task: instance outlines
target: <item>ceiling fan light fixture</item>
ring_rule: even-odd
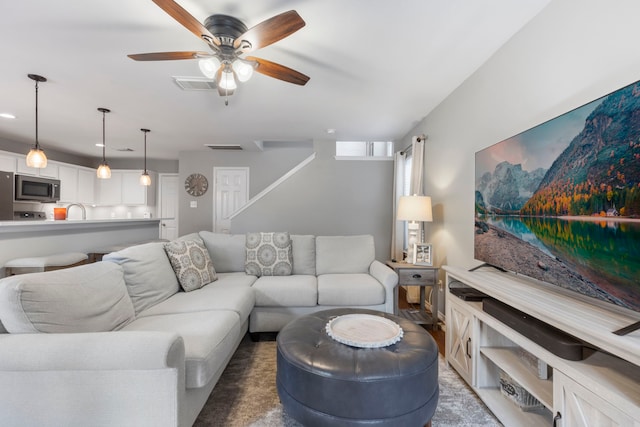
[[[211,57],[207,58],[200,59],[198,64],[201,72],[206,78],[214,79],[217,72],[220,66],[220,60],[216,57]]]
[[[246,82],[252,77],[254,69],[254,65],[248,61],[238,58],[232,63],[232,68],[235,72],[237,77],[240,82]]]
[[[236,84],[233,71],[230,67],[226,66],[222,71],[221,75],[220,80],[217,84],[223,89],[232,91],[237,88],[237,84]]]

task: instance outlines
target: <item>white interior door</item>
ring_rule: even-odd
[[[249,191],[249,168],[240,168],[214,167],[214,184],[215,188],[214,207],[214,230],[221,233],[230,232],[230,223],[229,216],[247,203]]]
[[[160,208],[158,214],[161,219],[160,226],[160,238],[169,240],[173,240],[179,236],[178,227],[178,189],[178,174],[160,174],[159,177]]]

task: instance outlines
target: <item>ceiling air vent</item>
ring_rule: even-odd
[[[175,82],[181,89],[186,90],[218,90],[215,81],[208,79],[204,77],[174,77],[173,78]]]
[[[220,144],[206,144],[204,145],[213,150],[226,150],[237,151],[241,151],[243,150],[242,146],[238,145]]]

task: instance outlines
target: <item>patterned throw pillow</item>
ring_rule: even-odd
[[[164,244],[165,253],[166,252],[177,278],[183,290],[187,292],[198,289],[211,282],[218,279],[208,252],[202,240],[175,240]]]
[[[293,270],[292,251],[292,246],[290,236],[288,232],[258,232],[254,233],[247,233],[246,238],[246,251],[245,270],[247,274],[258,276],[282,276],[291,275]]]

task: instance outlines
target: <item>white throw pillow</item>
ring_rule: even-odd
[[[187,292],[198,289],[218,279],[208,252],[202,240],[198,238],[199,239],[189,240],[178,239],[164,244],[164,248],[178,280],[184,291]]]
[[[290,276],[293,270],[291,237],[288,232],[257,232],[257,233],[246,233],[246,249],[245,272],[248,274],[258,276]]]

